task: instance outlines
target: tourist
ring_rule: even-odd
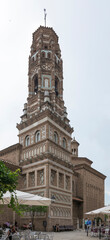
[[[91,226],[91,220],[89,218],[87,221],[87,228],[89,229]]]
[[[12,235],[16,233],[17,232],[15,228],[16,227],[12,225],[11,224],[8,232],[8,236],[9,240],[12,240]]]
[[[88,219],[86,217],[85,222],[85,232],[87,229],[87,225]]]
[[[30,220],[29,225],[29,229],[32,230],[32,222]]]

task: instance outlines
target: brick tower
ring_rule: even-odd
[[[22,190],[24,190],[44,196],[56,199],[50,206],[47,218],[47,226],[52,227],[55,223],[64,224],[72,224],[72,179],[73,167],[71,163],[71,135],[73,131],[69,123],[67,116],[66,107],[64,106],[63,95],[63,71],[60,47],[58,43],[58,37],[52,28],[49,28],[40,26],[33,34],[33,38],[29,60],[29,70],[28,74],[29,78],[28,83],[28,96],[27,101],[24,105],[23,113],[20,124],[16,124],[19,131],[19,142],[22,146],[22,152],[20,161],[23,171],[23,183]]]

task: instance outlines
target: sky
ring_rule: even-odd
[[[59,42],[61,50],[63,61],[64,93],[64,99],[71,125],[74,129],[73,137],[80,143],[79,150],[79,156],[88,158],[93,161],[92,167],[107,176],[105,183],[105,204],[110,204],[110,1],[108,0],[53,0],[0,0],[0,140],[0,150],[18,142],[18,131],[15,124],[20,122],[20,117],[22,113],[23,106],[26,101],[28,92],[28,59],[30,52],[30,48],[32,41],[32,34],[40,25],[44,25],[44,8],[46,8],[47,14],[47,26],[53,28],[59,37]]]

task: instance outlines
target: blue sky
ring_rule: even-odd
[[[62,53],[64,74],[64,100],[68,111],[68,115],[71,124],[74,128],[74,133],[73,135],[80,144],[79,151],[79,156],[84,156],[93,161],[92,167],[95,168],[107,176],[105,183],[105,203],[110,205],[110,117],[110,0],[59,0],[61,1],[55,0],[1,0],[0,3],[0,57],[1,89],[0,98],[0,111],[1,115],[0,122],[0,134],[1,138],[0,145],[0,149],[1,149],[18,142],[16,123],[20,121],[20,117],[22,114],[23,105],[26,101],[27,97],[28,73],[28,60],[32,38],[32,34],[40,25],[44,25],[44,16],[43,9],[46,8],[47,12],[47,26],[53,28],[59,37],[59,41]]]

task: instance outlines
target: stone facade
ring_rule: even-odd
[[[0,152],[0,159],[4,159],[4,161],[9,161],[17,166],[20,166],[22,170],[20,185],[20,190],[55,199],[49,207],[47,213],[36,213],[34,224],[36,229],[43,230],[43,221],[47,220],[47,230],[52,230],[52,226],[56,224],[65,225],[76,225],[77,218],[81,219],[84,217],[84,213],[93,209],[104,206],[104,182],[105,176],[91,167],[92,161],[86,158],[78,157],[78,149],[79,143],[71,137],[73,129],[70,125],[63,99],[63,64],[61,56],[61,53],[58,41],[58,37],[52,28],[42,27],[40,26],[33,34],[33,38],[29,60],[28,83],[28,96],[27,101],[24,105],[23,114],[21,117],[21,122],[17,126],[19,133],[19,143],[1,151]],[[20,224],[28,222],[30,217],[29,213],[27,213],[19,220]]]

